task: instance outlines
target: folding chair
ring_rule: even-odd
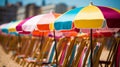
[[[50,45],[52,42],[51,41],[53,40],[46,37],[44,40],[44,42],[40,45],[42,45],[41,50],[39,46],[40,51],[39,49],[39,53],[36,58],[37,59],[27,59],[24,61],[28,62],[27,66],[29,66],[31,64],[34,66],[40,65],[41,67],[42,63],[46,57],[48,55],[45,55],[47,51],[48,54],[48,52],[47,47],[50,46]],[[51,47],[49,47],[49,48],[50,48]]]
[[[77,67],[81,56],[82,54],[82,52],[84,48],[87,44],[87,43],[86,39],[81,39],[81,43],[79,45],[79,49],[78,47],[77,53],[72,63],[71,67]]]
[[[71,57],[73,47],[76,42],[76,36],[75,38],[71,38],[70,44],[68,45],[67,54],[66,52],[65,58],[63,62],[62,67],[67,67],[67,66],[69,59],[70,55]]]
[[[29,52],[29,49],[30,45],[33,45],[32,41],[33,43],[34,41],[33,39],[33,42],[31,37],[25,37],[25,40],[23,36],[23,41],[22,42],[18,44],[18,51],[16,55],[16,62],[18,62],[19,64],[20,59],[24,57],[28,56]]]
[[[116,42],[117,43],[114,37],[109,37],[107,38],[106,39],[106,40],[110,40],[108,38],[112,39],[111,40],[110,43],[111,41],[111,47],[108,48],[110,48],[109,53],[107,57],[107,60],[100,60],[99,63],[101,66],[102,67],[103,67],[102,64],[104,64],[106,66],[104,67],[113,66],[112,64],[113,60],[113,57],[115,53]],[[110,45],[109,43],[108,45]]]

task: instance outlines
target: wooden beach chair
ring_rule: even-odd
[[[38,54],[37,54],[36,59],[25,59],[26,62],[28,62],[27,66],[31,65],[30,64],[34,66],[41,65],[42,65],[42,60],[43,62],[45,58],[46,60],[46,56],[49,54],[46,55],[46,53],[48,53],[47,47],[50,46],[50,45],[52,42],[51,41],[53,40],[46,37],[44,40],[44,42],[40,45],[42,45],[41,49],[40,47],[38,47],[38,51],[35,53],[40,53]],[[50,48],[51,47],[49,47],[49,48]],[[33,58],[34,58],[34,57],[33,56]]]
[[[66,67],[68,63],[69,59],[70,55],[71,57],[73,47],[76,42],[76,36],[75,38],[71,38],[71,40],[68,46],[67,52],[66,53],[65,58],[63,62],[62,67]]]

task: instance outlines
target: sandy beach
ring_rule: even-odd
[[[4,50],[0,44],[0,67],[23,67],[21,66],[15,62],[15,61],[11,59],[12,53],[10,52],[7,54]]]

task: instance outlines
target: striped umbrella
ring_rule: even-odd
[[[23,34],[23,32],[29,32],[33,34],[31,35],[38,36],[42,36],[46,35],[51,31],[53,30],[53,23],[58,16],[60,16],[60,14],[55,13],[51,12],[49,13],[43,14],[35,16],[34,16],[26,21],[23,21],[25,22],[16,28],[20,28],[20,32],[21,30]]]
[[[5,24],[1,24],[0,27],[0,32],[2,32],[2,28],[6,26],[8,23],[3,23]]]
[[[19,23],[21,21],[10,21],[12,22],[8,23],[1,28],[2,32],[7,33],[5,34],[9,34],[18,35],[18,34],[16,30],[15,25]]]
[[[81,30],[81,28],[90,29],[91,36],[90,37],[91,53],[91,67],[93,67],[92,58],[92,51],[93,53],[92,44],[92,29],[97,29],[104,28],[106,26],[110,28],[120,28],[120,13],[115,9],[109,7],[101,6],[96,6],[91,3],[89,6],[77,8],[70,10],[65,13],[61,16],[55,21],[54,26],[56,30],[69,30],[76,27],[76,28],[80,28]],[[75,62],[78,64],[78,61]]]
[[[9,32],[17,32],[16,27],[22,20],[17,20],[19,21],[14,22],[8,29]]]
[[[22,30],[22,25],[27,21],[33,17],[29,17],[25,19],[20,22],[16,27],[17,32],[21,34],[30,34],[30,32],[26,32]]]

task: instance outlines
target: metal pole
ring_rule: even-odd
[[[53,31],[54,33],[54,37],[55,45],[56,57],[56,67],[58,67],[58,61],[57,50],[57,43],[55,37],[55,30]]]
[[[92,59],[93,53],[92,41],[92,29],[90,29],[90,41],[91,53],[90,55],[91,59],[91,67],[93,67],[93,63]]]

